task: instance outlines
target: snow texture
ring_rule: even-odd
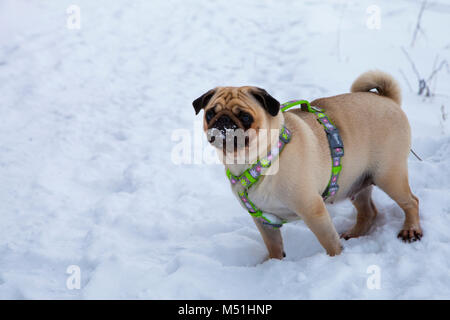
[[[0,298],[7,299],[315,299],[450,299],[450,75],[445,66],[432,81],[433,97],[417,96],[418,80],[402,48],[406,50],[425,79],[442,59],[450,62],[450,1],[435,0],[424,12],[414,46],[410,46],[422,1],[376,1],[380,14],[379,29],[373,26],[373,1],[313,1],[231,0],[209,1],[179,0],[126,1],[50,0],[45,1],[0,0]],[[354,78],[370,68],[389,72],[402,83],[403,107],[412,125],[414,150],[424,159],[423,163],[411,156],[409,162],[411,187],[419,199],[424,239],[408,245],[395,238],[403,222],[403,211],[379,189],[373,196],[380,213],[369,235],[343,242],[345,249],[339,257],[329,257],[302,220],[282,227],[287,257],[283,260],[266,260],[267,250],[251,219],[231,194],[222,165],[206,163],[199,151],[214,156],[201,132],[200,116],[196,117],[190,102],[211,88],[220,85],[255,85],[264,88],[281,101],[318,98],[347,92]],[[328,208],[339,233],[353,226],[356,213],[349,201]],[[192,164],[177,164],[173,159],[179,129],[190,134]],[[81,29],[67,28],[67,8],[74,3],[81,9]],[[67,288],[68,266],[80,266],[81,289]],[[371,289],[367,285],[372,264],[380,268],[380,289]]]

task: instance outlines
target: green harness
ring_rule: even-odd
[[[261,220],[263,224],[275,228],[279,228],[288,221],[282,219],[271,213],[264,212],[258,208],[248,197],[248,189],[258,182],[263,172],[269,168],[272,163],[279,155],[286,145],[291,139],[291,133],[284,125],[281,130],[278,143],[268,152],[267,156],[259,160],[253,165],[238,176],[233,175],[228,168],[226,174],[233,186],[238,183],[241,187],[237,192],[239,198],[250,214],[252,216]],[[322,195],[324,201],[330,197],[334,196],[338,190],[337,180],[342,169],[341,160],[344,154],[343,142],[336,127],[321,109],[310,105],[309,101],[303,100],[292,100],[281,105],[281,111],[284,112],[295,106],[300,105],[302,111],[313,113],[317,116],[317,120],[324,128],[327,135],[331,153],[332,161],[332,171],[330,181]]]

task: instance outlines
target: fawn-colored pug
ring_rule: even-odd
[[[351,93],[314,100],[311,105],[322,109],[338,129],[345,149],[337,194],[325,201],[321,196],[330,181],[332,163],[329,142],[323,126],[318,122],[315,114],[296,109],[280,113],[280,103],[264,90],[256,87],[220,87],[210,90],[192,103],[197,114],[204,108],[204,129],[211,143],[215,145],[219,139],[222,143],[218,149],[219,153],[237,158],[244,153],[249,155],[243,163],[224,163],[233,175],[238,176],[260,158],[264,156],[271,147],[270,142],[267,148],[257,148],[263,130],[281,130],[284,126],[291,131],[291,140],[280,153],[268,171],[248,192],[248,198],[261,210],[274,214],[287,221],[301,218],[316,236],[329,255],[341,254],[342,248],[339,237],[324,204],[350,198],[357,211],[356,225],[340,236],[345,239],[362,236],[368,232],[377,215],[377,210],[371,198],[372,185],[376,185],[392,198],[404,211],[405,219],[398,237],[408,242],[422,239],[422,232],[419,221],[418,198],[410,191],[407,160],[410,149],[410,128],[407,117],[400,107],[401,95],[399,85],[391,76],[380,71],[369,71],[357,78],[351,88]],[[285,255],[280,230],[263,224],[260,219],[253,218],[268,249],[270,258],[282,259]],[[251,132],[240,145],[234,140],[227,139],[225,134],[210,136],[211,129],[222,133],[239,130]]]

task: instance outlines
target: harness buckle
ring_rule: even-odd
[[[343,142],[340,136],[337,128],[333,130],[328,132],[327,131],[327,136],[330,147],[330,149],[332,154],[332,158],[338,157],[342,157],[344,154]]]
[[[331,185],[328,191],[330,195],[331,196],[332,196],[336,193],[339,188],[340,187],[336,184],[332,186]]]
[[[286,144],[290,142],[291,138],[291,132],[284,126],[282,129],[281,133],[279,137],[280,140]]]
[[[322,195],[325,201],[328,197],[334,196],[337,192],[339,188],[340,187],[336,184],[335,184],[328,186],[328,187],[324,192]]]
[[[344,149],[339,147],[337,148],[332,149],[332,154],[333,158],[336,157],[342,157],[344,154]]]

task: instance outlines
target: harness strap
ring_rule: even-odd
[[[325,200],[335,195],[339,188],[337,183],[341,169],[342,171],[341,159],[344,155],[344,147],[338,129],[323,111],[323,109],[311,106],[309,102],[305,100],[293,100],[281,105],[282,106],[281,110],[284,112],[297,105],[301,105],[302,110],[307,112],[314,113],[317,117],[318,122],[323,126],[326,133],[329,144],[332,161],[332,170],[330,180],[325,190],[322,194],[323,199]]]
[[[262,223],[279,229],[286,221],[272,214],[264,212],[258,208],[248,197],[248,191],[251,186],[258,182],[263,170],[269,167],[291,139],[291,133],[284,125],[280,133],[278,144],[268,152],[267,156],[259,160],[252,166],[238,176],[233,175],[229,169],[225,170],[228,178],[233,185],[239,183],[243,189],[237,193],[242,203],[247,209],[250,215],[256,218],[260,218]],[[281,105],[281,111],[284,112],[297,105],[301,105],[302,111],[313,113],[317,116],[317,120],[324,128],[329,143],[332,160],[332,171],[330,181],[322,195],[324,200],[335,195],[339,187],[337,181],[342,168],[341,159],[344,154],[343,143],[337,128],[323,111],[323,109],[311,106],[309,102],[305,100],[292,100]]]
[[[290,142],[291,136],[291,132],[285,127],[283,127],[280,133],[278,144],[268,152],[267,156],[263,158],[258,160],[255,164],[246,170],[239,176],[234,176],[228,168],[226,174],[230,181],[233,185],[239,182],[246,189],[248,189],[254,184],[258,181],[264,168],[270,167],[272,163],[281,152],[286,144]]]
[[[283,127],[280,134],[278,143],[268,152],[267,156],[259,160],[251,167],[246,170],[239,176],[234,176],[228,168],[226,171],[227,176],[232,184],[234,185],[238,183],[242,186],[242,191],[238,191],[238,195],[242,203],[247,209],[251,216],[262,219],[263,224],[267,224],[275,228],[281,227],[286,221],[278,218],[274,215],[264,212],[257,208],[255,204],[248,198],[248,191],[250,187],[257,183],[262,173],[263,169],[269,168],[272,163],[284,148],[286,144],[290,142],[291,138],[291,132],[285,127]]]

